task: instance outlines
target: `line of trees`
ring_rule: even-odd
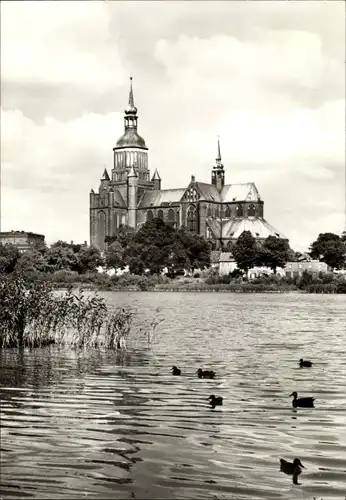
[[[61,271],[68,271],[77,275],[96,273],[98,267],[115,268],[129,268],[130,273],[138,275],[160,274],[166,267],[171,278],[182,273],[186,270],[202,269],[210,266],[210,246],[204,238],[183,228],[176,229],[166,224],[160,219],[154,219],[143,224],[137,231],[126,226],[120,227],[117,235],[106,238],[107,247],[103,256],[96,247],[58,241],[49,247],[37,247],[22,253],[13,245],[0,245],[0,276],[16,272],[20,274],[32,276],[52,274]],[[286,240],[271,236],[259,243],[249,231],[244,231],[235,243],[231,250],[239,269],[245,272],[255,266],[268,266],[275,274],[278,267],[283,267],[289,261],[301,260],[304,256],[293,251]],[[309,254],[313,258],[324,262],[332,268],[340,269],[345,267],[346,251],[346,231],[341,236],[331,233],[321,233],[311,245]]]

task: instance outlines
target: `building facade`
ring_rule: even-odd
[[[106,168],[101,178],[98,192],[90,191],[90,244],[98,247],[101,251],[105,249],[105,237],[116,235],[119,227],[124,224],[137,229],[144,222],[157,217],[177,228],[183,226],[204,237],[210,242],[212,249],[231,249],[233,244],[244,230],[249,230],[256,239],[262,240],[271,235],[286,239],[283,235],[268,223],[264,218],[264,204],[254,183],[234,184],[226,184],[225,172],[221,157],[220,143],[218,139],[218,151],[215,165],[211,169],[211,184],[196,181],[193,174],[188,185],[182,188],[161,189],[161,179],[157,169],[151,177],[148,165],[148,149],[144,140],[138,133],[138,120],[137,109],[135,105],[131,78],[128,106],[124,116],[124,133],[118,140],[113,150],[113,167],[110,176]]]
[[[302,276],[303,272],[307,271],[317,277],[320,272],[327,273],[333,270],[325,262],[321,262],[317,260],[303,260],[298,262],[287,262],[285,267],[285,271],[286,277],[294,278],[297,277]]]
[[[0,232],[0,244],[11,244],[17,247],[21,252],[34,248],[41,247],[45,245],[45,237],[46,236],[30,232],[18,231],[11,231],[7,232]]]

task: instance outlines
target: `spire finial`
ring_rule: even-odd
[[[215,159],[221,162],[221,154],[220,145],[219,134],[218,137],[218,157]]]
[[[137,109],[134,104],[133,90],[132,83],[133,78],[134,77],[130,76],[130,85],[129,96],[128,107],[125,111],[125,114],[135,114],[137,113]]]

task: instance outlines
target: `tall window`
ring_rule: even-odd
[[[226,206],[224,214],[225,218],[230,218],[231,216],[231,210],[229,206]]]
[[[157,217],[162,220],[163,220],[164,216],[163,217],[163,212],[162,210],[158,210]]]
[[[101,211],[98,214],[98,241],[100,250],[103,251],[105,248],[106,225],[106,216],[105,212]]]
[[[180,212],[181,211],[177,210],[176,215],[176,227],[179,228],[180,226]]]
[[[195,206],[194,205],[190,205],[187,215],[187,227],[189,231],[196,233],[198,232],[197,223],[197,210]]]
[[[152,220],[153,218],[153,212],[150,210],[147,211],[147,215],[146,219],[148,222]]]
[[[256,213],[255,207],[252,203],[250,206],[249,204],[248,211],[248,216],[255,216],[255,211]]]
[[[168,214],[167,219],[168,219],[167,223],[171,226],[174,226],[175,219],[175,215],[173,210],[171,209],[168,210]]]
[[[212,210],[210,205],[208,205],[207,210],[207,216],[210,217],[212,216]]]
[[[237,205],[236,209],[237,217],[242,217],[243,215],[243,209],[242,205],[238,204],[240,205]]]

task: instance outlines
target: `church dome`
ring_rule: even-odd
[[[147,149],[144,139],[140,136],[138,134],[136,130],[134,129],[127,129],[123,135],[118,139],[116,143],[116,147],[136,147],[143,148]]]

